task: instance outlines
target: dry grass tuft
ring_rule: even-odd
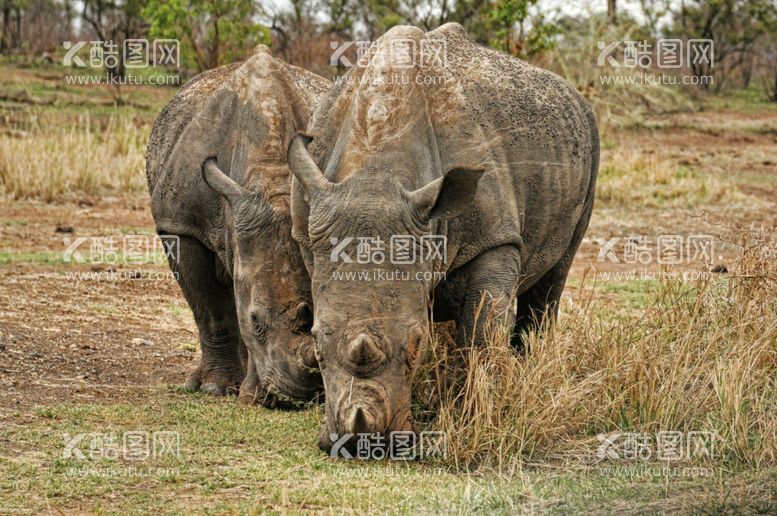
[[[108,191],[137,191],[145,188],[144,155],[147,131],[137,127],[130,116],[114,115],[109,117],[104,125],[94,124],[88,115],[80,116],[71,120],[65,120],[55,114],[42,113],[33,115],[23,126],[9,128],[4,132],[0,132],[0,194],[16,199],[27,198],[37,198],[46,201],[52,201],[67,193],[77,192],[89,195],[95,195]]]
[[[446,332],[436,335],[416,385],[417,410],[430,426],[448,433],[449,460],[458,467],[470,469],[481,466],[509,470],[529,461],[560,459],[587,464],[596,459],[597,434],[611,432],[706,431],[715,432],[715,458],[723,463],[775,464],[777,455],[777,231],[753,229],[743,234],[741,254],[729,277],[711,276],[692,283],[666,279],[649,294],[651,302],[648,309],[613,319],[597,302],[596,285],[585,285],[563,305],[559,324],[528,335],[529,354],[521,358],[511,347],[499,321],[494,321],[488,347],[456,350]]]
[[[691,207],[734,200],[737,193],[735,186],[725,184],[709,173],[701,172],[694,168],[676,164],[660,159],[654,155],[627,149],[619,149],[607,155],[601,166],[597,182],[597,202],[600,206],[609,207],[639,206],[653,208],[680,207]]]

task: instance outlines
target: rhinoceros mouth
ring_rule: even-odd
[[[259,403],[267,408],[282,409],[300,409],[310,403],[321,403],[323,400],[323,385],[315,384],[308,386],[293,385],[276,377],[272,376],[265,378],[263,385],[265,386],[263,395],[256,399]]]

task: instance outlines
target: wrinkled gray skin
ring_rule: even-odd
[[[321,384],[309,331],[312,324],[309,283],[298,245],[291,237],[289,202],[290,178],[286,149],[297,131],[304,129],[320,96],[332,85],[327,80],[272,58],[267,47],[261,47],[245,62],[222,67],[197,76],[166,106],[155,122],[148,147],[147,172],[153,214],[158,233],[180,236],[180,254],[170,262],[198,325],[202,356],[199,366],[187,378],[186,389],[219,395],[239,391],[240,401],[278,407],[290,399],[311,400],[320,392]]]
[[[448,24],[426,34],[414,27],[394,27],[371,47],[369,65],[357,67],[327,95],[314,114],[307,135],[297,137],[289,148],[289,161],[295,180],[292,189],[293,234],[300,243],[311,278],[315,315],[313,332],[326,392],[326,419],[319,446],[326,450],[332,447],[332,434],[411,430],[410,396],[412,379],[427,341],[431,315],[436,321],[455,320],[460,345],[482,344],[487,314],[503,316],[514,329],[514,345],[520,346],[520,333],[536,324],[545,312],[555,317],[568,271],[588,224],[593,205],[599,151],[598,132],[591,109],[578,92],[558,76],[501,53],[473,44],[459,24]],[[370,264],[330,260],[331,238],[379,237],[388,244],[391,235],[444,235],[447,239],[447,258],[408,265]],[[418,66],[405,67],[390,58],[391,44],[425,40],[445,40],[447,67],[424,61],[416,51]],[[362,271],[399,271],[411,280],[361,282],[332,277],[334,272]],[[482,298],[486,302],[479,318],[473,316]],[[433,271],[445,272],[445,279],[430,278]]]

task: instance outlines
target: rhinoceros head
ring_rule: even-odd
[[[230,227],[234,251],[233,262],[233,282],[238,320],[243,341],[250,351],[249,378],[253,367],[258,381],[250,393],[241,392],[241,398],[248,395],[254,401],[270,407],[282,404],[288,398],[299,400],[312,400],[320,392],[321,380],[314,354],[314,345],[310,332],[313,322],[313,312],[307,301],[310,297],[309,280],[296,243],[292,240],[289,229],[291,221],[282,221],[259,193],[246,190],[220,170],[212,158],[203,162],[202,173],[207,184],[226,199],[230,208],[232,223]]]
[[[399,264],[389,256],[389,241],[395,236],[412,237],[417,246],[423,236],[430,236],[436,219],[446,219],[462,213],[473,199],[482,170],[470,168],[454,168],[441,177],[419,188],[409,189],[397,179],[408,174],[392,174],[381,165],[363,170],[338,183],[331,182],[324,176],[306,150],[306,137],[298,135],[289,148],[289,163],[293,174],[304,188],[309,209],[308,234],[313,266],[311,272],[312,293],[315,310],[313,333],[316,339],[316,355],[320,365],[326,393],[326,419],[320,443],[322,449],[328,449],[345,434],[376,433],[412,430],[410,407],[412,378],[418,367],[429,333],[429,297],[434,284],[434,262],[420,260]],[[384,243],[383,256],[374,254],[365,260],[357,248],[361,239]],[[380,159],[389,166],[400,166],[401,159]],[[344,244],[351,244],[357,253],[347,256]]]

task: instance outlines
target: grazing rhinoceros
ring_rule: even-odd
[[[489,310],[505,316],[517,335],[547,313],[555,315],[568,271],[588,224],[593,206],[599,153],[598,130],[590,107],[575,89],[555,74],[471,42],[460,24],[448,24],[426,34],[414,27],[394,27],[370,47],[368,62],[354,68],[324,98],[312,117],[307,134],[296,137],[289,148],[289,163],[295,178],[292,188],[293,231],[311,274],[317,356],[325,385],[326,415],[320,446],[328,450],[337,435],[411,430],[411,382],[429,334],[431,298],[434,321],[455,320],[460,344],[483,342],[483,323]],[[486,301],[478,319],[474,314],[482,299]],[[444,253],[436,246],[444,237],[447,243]]]
[[[289,200],[291,178],[287,161],[287,147],[297,131],[304,129],[320,96],[332,86],[328,80],[273,58],[266,47],[262,47],[248,60],[204,73],[191,80],[160,114],[152,130],[147,157],[147,172],[153,215],[159,235],[177,235],[180,239],[180,252],[170,262],[198,326],[202,356],[200,364],[187,378],[186,389],[221,395],[239,388],[240,401],[274,406],[286,398],[310,400],[320,392],[321,382],[309,333],[312,322],[309,281],[297,242],[292,239]]]

